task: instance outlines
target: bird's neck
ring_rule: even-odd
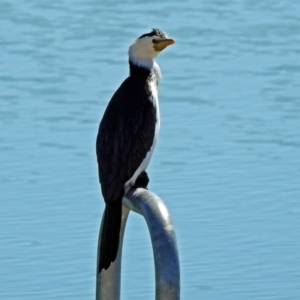
[[[141,79],[147,79],[150,75],[151,74],[155,75],[157,81],[159,81],[161,77],[160,69],[158,65],[152,60],[150,61],[143,61],[143,63],[140,59],[138,62],[133,59],[130,56],[129,60],[130,74],[130,76],[137,77]]]
[[[130,60],[129,59],[130,76],[137,77],[141,79],[145,79],[148,78],[152,70],[152,67],[151,69],[141,65],[138,65]]]

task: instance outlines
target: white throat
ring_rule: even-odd
[[[138,66],[144,67],[150,70],[153,69],[155,63],[153,59],[144,59],[142,58],[131,54],[129,49],[129,60],[134,64]]]

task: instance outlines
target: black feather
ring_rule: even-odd
[[[115,261],[118,252],[119,240],[119,235],[121,226],[122,204],[122,198],[119,200],[106,205],[102,227],[102,231],[100,249],[99,265],[98,270],[100,273],[103,268],[107,270],[111,263],[111,262]]]
[[[138,39],[141,39],[147,37],[157,36],[161,38],[165,38],[167,37],[165,33],[162,31],[156,28],[153,28],[151,32],[149,33],[144,34],[139,37]]]
[[[121,220],[122,200],[124,192],[124,185],[131,178],[142,162],[152,147],[155,134],[156,121],[156,108],[149,99],[150,94],[150,84],[153,77],[151,71],[135,65],[130,61],[130,75],[121,85],[115,93],[109,103],[100,124],[96,145],[96,149],[98,164],[99,178],[101,185],[102,192],[106,205],[104,216],[103,231],[101,239],[101,247],[99,265],[99,273],[103,268],[107,269],[117,256]]]

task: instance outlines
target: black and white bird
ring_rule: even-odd
[[[167,38],[166,34],[158,29],[153,29],[150,33],[144,34],[137,39],[129,48],[129,59],[130,75],[115,92],[108,105],[100,123],[96,144],[96,148],[99,176],[103,196],[106,204],[102,229],[99,264],[98,271],[109,268],[110,264],[115,260],[118,253],[122,206],[122,198],[132,187],[137,186],[147,187],[149,179],[145,171],[149,163],[157,141],[160,125],[158,94],[158,87],[161,76],[160,68],[154,60],[160,52],[168,46],[174,44],[174,40]]]

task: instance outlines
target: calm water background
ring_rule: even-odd
[[[127,50],[133,39],[155,27],[162,28],[177,43],[163,52],[158,59],[163,75],[160,90],[162,125],[159,142],[149,169],[151,180],[150,189],[161,197],[168,205],[176,227],[181,261],[182,299],[300,299],[300,48],[300,4],[296,1],[283,0],[273,1],[152,1],[148,4],[137,1],[118,2],[82,1],[0,0],[0,201],[0,299],[94,299],[96,248],[103,203],[98,183],[94,145],[99,122],[109,98],[128,73]],[[140,216],[131,213],[125,238],[123,265],[122,299],[154,299],[154,274],[150,242],[146,226]]]

